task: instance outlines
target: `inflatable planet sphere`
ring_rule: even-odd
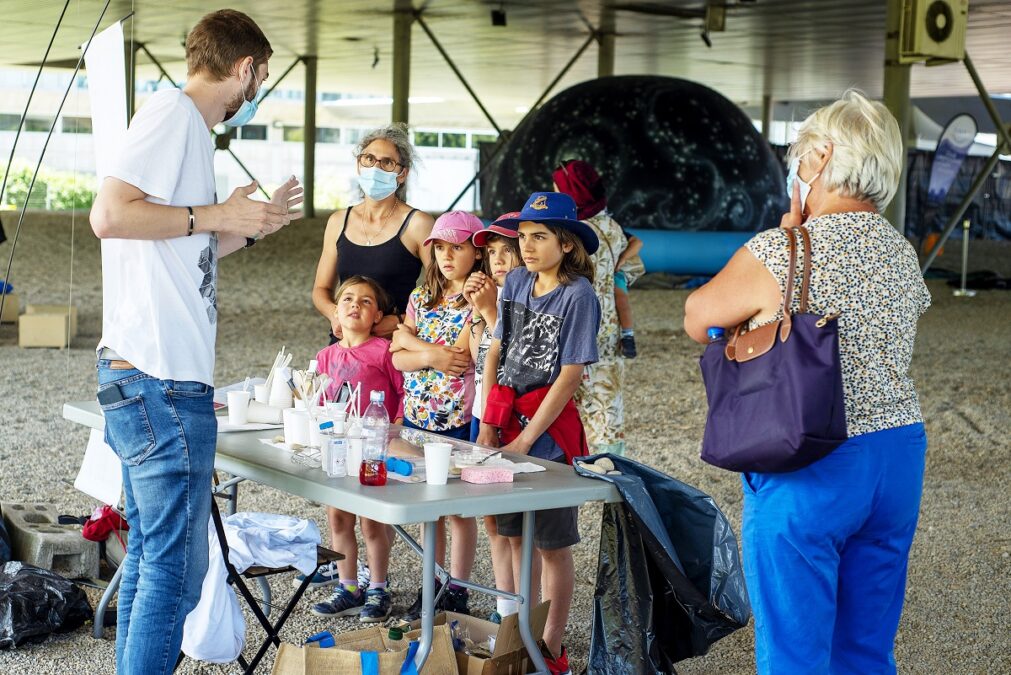
[[[717,92],[693,81],[659,76],[620,76],[590,80],[556,94],[512,133],[491,169],[483,188],[482,207],[486,217],[520,209],[531,192],[551,189],[551,173],[563,160],[582,159],[595,167],[605,182],[609,210],[624,228],[688,231],[756,231],[777,225],[788,206],[783,168],[768,145],[741,109]]]

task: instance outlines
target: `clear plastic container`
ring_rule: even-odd
[[[359,480],[362,485],[379,486],[385,485],[387,481],[387,469],[385,464],[389,427],[389,417],[384,402],[384,392],[376,390],[370,392],[370,404],[362,417],[362,458],[359,473]]]

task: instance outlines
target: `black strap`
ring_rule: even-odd
[[[396,236],[399,238],[403,233],[413,216],[417,211],[418,209],[412,208],[405,218]]]

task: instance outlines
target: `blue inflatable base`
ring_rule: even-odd
[[[683,231],[631,229],[629,231],[643,241],[641,256],[647,272],[662,272],[680,275],[699,275],[712,276],[721,270],[737,250],[756,234],[755,232],[703,231],[689,232]]]

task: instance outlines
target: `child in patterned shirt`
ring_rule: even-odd
[[[404,373],[404,426],[462,440],[469,440],[471,415],[474,396],[474,370],[469,348],[471,308],[463,296],[465,282],[472,273],[480,269],[482,253],[472,242],[472,235],[483,228],[483,223],[474,215],[461,211],[451,211],[439,217],[424,245],[431,247],[431,261],[425,271],[424,283],[410,294],[404,323],[393,336],[393,364]],[[452,544],[451,576],[464,581],[470,578],[476,551],[477,526],[475,519],[451,516]],[[437,609],[467,613],[468,590],[451,583],[441,597]],[[439,519],[436,558],[441,567],[445,565],[444,522]],[[418,599],[405,615],[404,619],[413,620],[420,616],[421,594],[419,590]]]

